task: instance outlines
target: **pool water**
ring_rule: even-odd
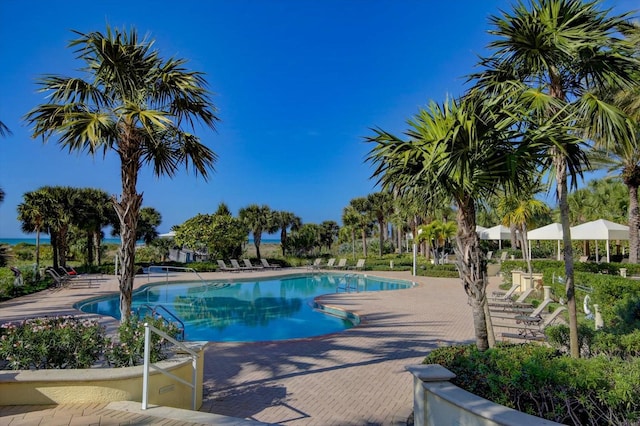
[[[233,341],[237,342],[282,340],[317,336],[345,330],[353,326],[357,319],[352,315],[330,315],[322,312],[314,306],[314,299],[320,295],[346,291],[353,292],[395,290],[412,287],[413,283],[354,274],[315,274],[295,276],[227,281],[176,282],[146,285],[133,293],[132,310],[143,314],[151,308],[161,305],[183,321],[185,326],[185,341]],[[84,312],[110,316],[119,319],[119,295],[79,302],[75,307]]]

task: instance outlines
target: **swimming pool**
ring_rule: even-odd
[[[185,323],[185,340],[196,341],[273,341],[317,336],[345,330],[353,326],[359,320],[354,315],[337,311],[317,309],[313,302],[316,297],[324,294],[347,291],[352,292],[396,290],[412,287],[412,282],[385,279],[357,274],[334,274],[317,273],[301,275],[255,279],[250,278],[227,281],[172,282],[145,285],[133,293],[132,308],[134,312],[146,310],[161,305]],[[84,312],[111,316],[119,320],[119,295],[87,300],[76,304],[75,308]]]

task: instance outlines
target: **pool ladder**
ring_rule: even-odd
[[[359,293],[358,283],[354,274],[346,274],[340,278],[337,285],[336,290],[337,293],[341,291],[349,293],[354,291]]]
[[[178,326],[178,340],[183,341],[185,337],[185,329],[184,322],[178,317],[164,306],[162,305],[158,305],[152,306],[148,304],[143,304],[138,307],[136,314],[137,314],[139,318],[143,308],[150,313],[152,317],[162,319],[165,323],[169,324],[173,324]]]

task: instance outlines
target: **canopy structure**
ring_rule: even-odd
[[[606,247],[607,257],[607,262],[610,262],[610,255],[609,240],[629,240],[629,227],[602,219],[592,221],[571,227],[571,234],[572,240],[596,240],[596,261],[598,261],[597,240],[603,240],[607,241]]]
[[[174,231],[170,231],[170,232],[158,235],[159,238],[173,238],[175,237],[175,233]]]
[[[532,230],[527,232],[527,238],[529,241],[536,240],[553,240],[557,241],[557,260],[561,260],[561,254],[560,245],[563,238],[563,234],[562,225],[559,223],[551,223],[551,224],[538,228]],[[531,246],[529,243],[529,258],[531,258]]]
[[[502,225],[499,225],[492,227],[479,232],[480,239],[485,240],[499,240],[499,248],[502,249],[501,244],[502,240],[511,240],[511,234],[510,229]]]

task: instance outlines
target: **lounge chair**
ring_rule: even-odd
[[[529,288],[521,294],[515,301],[510,299],[500,300],[489,300],[488,303],[490,309],[502,308],[504,310],[512,310],[517,309],[522,312],[525,308],[531,307],[531,304],[525,302],[526,298],[533,293],[534,289],[533,288]]]
[[[488,251],[486,255],[486,260],[491,260],[491,259],[493,255],[493,251]]]
[[[363,270],[365,266],[365,259],[358,259],[357,264],[349,269]]]
[[[48,273],[53,279],[55,283],[55,287],[59,287],[60,288],[65,286],[69,283],[70,279],[66,276],[61,276],[55,269],[51,268],[46,268],[46,273]]]
[[[502,337],[514,339],[532,340],[543,341],[547,339],[544,333],[545,329],[555,321],[567,308],[562,305],[554,310],[551,314],[544,318],[540,317],[536,320],[524,323],[517,333],[502,333]]]
[[[317,257],[311,265],[308,265],[308,269],[318,269],[321,267],[322,259]]]
[[[267,259],[262,258],[261,261],[263,267],[269,269],[276,269],[280,268],[280,265],[274,264],[270,264]]]
[[[235,268],[231,268],[227,266],[225,262],[222,260],[217,260],[219,270],[225,272],[239,272],[239,269]]]
[[[579,258],[579,262],[582,263],[584,263],[588,261],[589,257],[590,256],[580,256]]]
[[[501,254],[500,260],[501,262],[506,260],[508,255],[508,252],[507,251],[503,251]]]
[[[333,268],[335,264],[336,259],[334,258],[330,258],[329,260],[328,258],[327,264],[323,267],[329,268]]]
[[[239,271],[253,271],[253,268],[251,267],[244,267],[240,265],[236,259],[230,259],[230,262],[233,268],[238,270]]]
[[[515,291],[520,288],[520,284],[516,283],[517,284],[513,284],[511,288],[507,291],[506,292],[502,291],[494,291],[489,299],[494,300],[503,300],[503,301],[511,298]]]
[[[527,315],[517,315],[515,318],[517,323],[523,323],[536,322],[540,321],[542,314],[549,304],[554,301],[551,299],[544,299],[537,308]]]
[[[346,258],[342,258],[337,262],[339,263],[334,266],[334,269],[346,269],[347,267],[347,260]]]
[[[264,267],[260,265],[253,265],[250,260],[245,258],[244,260],[243,258],[243,262],[245,266],[246,267],[255,270],[264,269]]]

